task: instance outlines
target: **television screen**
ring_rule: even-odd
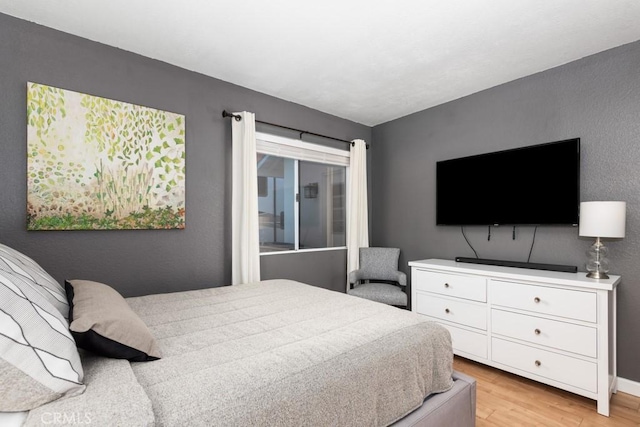
[[[438,225],[577,225],[579,212],[580,138],[437,162],[436,167],[436,221]]]

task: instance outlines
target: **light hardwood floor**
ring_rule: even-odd
[[[477,426],[503,426],[507,427],[520,426],[640,426],[640,398],[620,392],[612,396],[610,418],[597,414],[595,401],[502,371],[456,356],[454,362],[454,369],[474,377],[477,381]]]

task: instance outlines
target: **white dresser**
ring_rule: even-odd
[[[597,400],[597,412],[608,417],[610,395],[616,391],[616,288],[621,279],[618,275],[606,280],[588,279],[585,272],[567,273],[462,263],[446,260],[430,259],[410,262],[412,310],[444,325],[451,332],[454,354]]]

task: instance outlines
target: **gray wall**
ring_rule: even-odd
[[[609,243],[612,273],[624,276],[618,295],[618,349],[619,375],[629,379],[640,381],[640,365],[636,362],[640,351],[640,172],[640,42],[636,42],[478,93],[378,126],[373,131],[372,165],[377,172],[372,178],[376,196],[373,202],[373,241],[375,245],[401,247],[404,270],[408,260],[434,258],[452,259],[456,256],[474,256],[462,237],[459,227],[435,226],[435,163],[442,160],[576,137],[581,137],[581,200],[622,200],[627,202],[627,224],[626,239]],[[578,237],[577,227],[540,227],[538,231],[531,262],[577,265],[584,271],[585,253],[592,241]],[[487,227],[466,227],[467,235],[481,257],[522,261],[526,261],[533,233],[533,227],[518,227],[517,240],[511,241],[511,227],[493,228],[491,242],[487,242]],[[539,171],[544,174],[544,164]]]
[[[258,119],[349,140],[356,138],[371,139],[371,128],[361,125],[157,61],[0,14],[0,242],[22,251],[34,258],[57,279],[82,278],[107,282],[127,296],[218,286],[230,283],[231,218],[230,213],[230,122],[220,117],[223,109],[253,111]],[[26,81],[35,82],[183,114],[186,116],[187,160],[186,230],[158,231],[65,231],[26,232]],[[345,257],[342,252],[316,255],[313,262],[300,269],[300,256],[278,255],[263,261],[265,278],[289,276],[318,285],[338,289],[343,283],[327,283],[336,276],[327,271],[344,271]],[[343,143],[329,145],[345,148]]]
[[[275,278],[282,278],[296,280],[309,284],[345,293],[346,289],[347,271],[346,273],[347,253],[346,249],[335,249],[335,250],[312,252],[303,252],[287,255],[269,255],[261,257],[261,275],[262,279]],[[286,256],[288,265],[284,266],[280,260]]]

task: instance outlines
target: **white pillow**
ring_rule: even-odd
[[[76,344],[69,331],[67,319],[48,301],[47,295],[51,295],[20,272],[0,270],[0,377],[3,381],[0,385],[0,411],[11,412],[26,411],[62,397],[82,393],[85,387],[82,382],[83,372]]]
[[[50,275],[32,259],[21,253],[5,245],[0,244],[0,271],[10,272],[18,275],[24,277],[31,286],[37,291],[62,314],[65,319],[68,319],[69,305],[67,301],[66,294],[63,286]]]

